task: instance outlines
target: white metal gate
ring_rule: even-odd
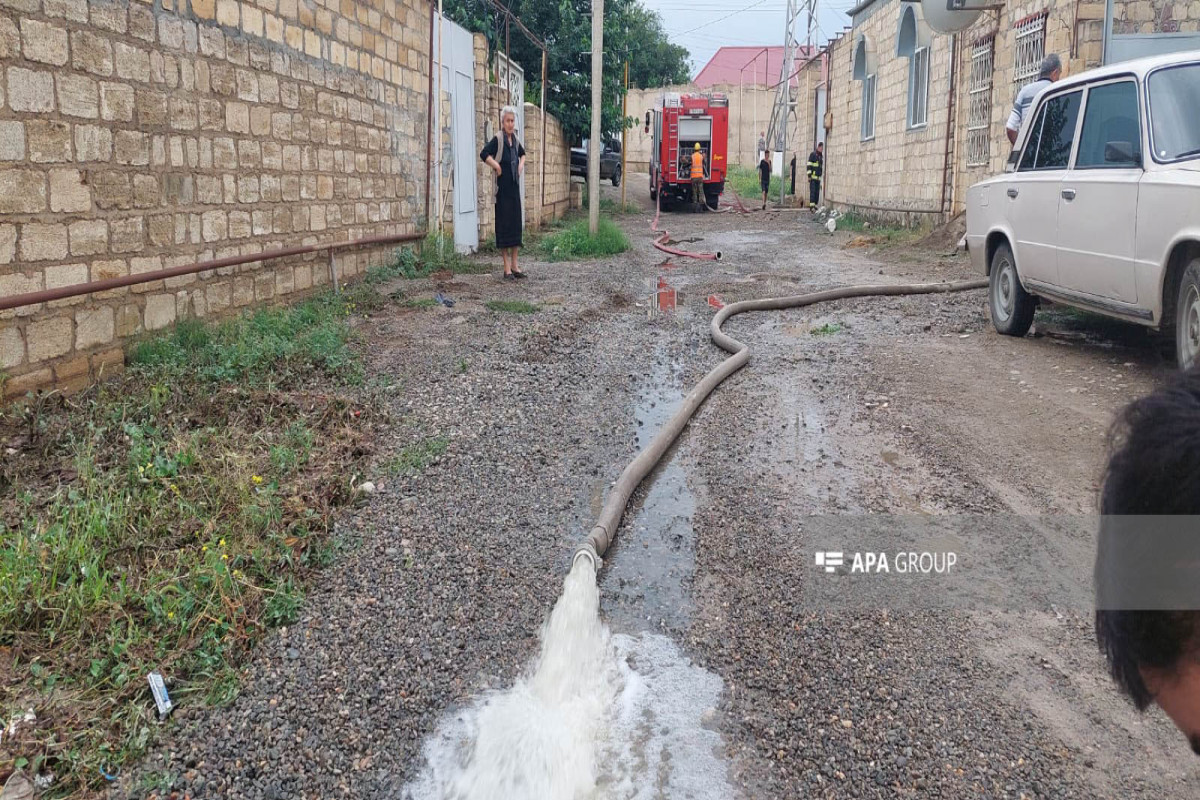
[[[525,85],[523,67],[497,51],[495,69],[497,83],[505,93],[505,103],[516,108],[515,132],[518,138],[524,145],[525,131],[524,97]],[[525,177],[522,173],[520,180],[521,207],[523,224],[525,219]],[[496,120],[497,131],[502,131],[501,120]],[[527,153],[527,162],[531,154]]]
[[[478,155],[475,125],[474,70],[474,52],[472,36],[468,31],[444,18],[440,36],[444,57],[440,59],[439,82],[441,87],[450,97],[451,179],[453,183],[453,201],[452,212],[455,249],[461,252],[474,252],[478,247],[477,173],[476,162]]]

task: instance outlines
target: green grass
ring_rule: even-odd
[[[485,305],[489,310],[506,313],[525,314],[535,313],[541,309],[538,305],[523,301],[505,301],[494,300],[485,302]]]
[[[744,201],[755,201],[760,203],[762,195],[759,174],[756,169],[731,164],[726,175],[726,188],[732,187]],[[780,189],[780,177],[772,175],[768,200],[778,200]]]
[[[917,239],[921,234],[920,229],[912,229],[889,222],[881,222],[851,211],[836,217],[837,230],[867,234],[881,243],[900,242],[907,242]]]
[[[452,236],[430,234],[417,248],[405,247],[397,250],[390,263],[379,271],[381,275],[414,279],[427,277],[435,272],[448,271],[457,274],[470,274],[485,273],[491,270],[490,265],[467,257],[455,250]]]
[[[127,374],[67,399],[54,395],[0,411],[0,441],[17,444],[18,456],[0,460],[0,704],[2,718],[32,707],[39,718],[0,751],[0,776],[18,763],[57,775],[49,796],[63,797],[101,786],[100,766],[112,771],[140,757],[153,738],[146,673],[156,668],[165,675],[174,701],[184,706],[229,702],[238,692],[238,666],[265,630],[296,619],[309,572],[332,563],[339,545],[329,537],[336,508],[355,500],[350,485],[370,446],[378,418],[360,397],[364,371],[346,318],[382,301],[370,292],[386,273],[379,271],[343,297],[328,293],[292,308],[268,309],[211,326],[190,320],[131,349]]]
[[[560,229],[550,232],[539,238],[536,246],[543,256],[552,261],[572,260],[582,258],[609,256],[624,252],[629,249],[629,242],[623,231],[610,220],[602,216],[595,237],[589,233],[588,219],[584,218],[576,219]]]
[[[435,459],[445,452],[449,443],[448,439],[443,436],[423,439],[402,449],[385,464],[385,471],[392,476],[408,476],[420,474]]]
[[[819,326],[813,327],[810,330],[810,334],[816,336],[833,335],[843,330],[842,324],[838,323],[825,323]]]

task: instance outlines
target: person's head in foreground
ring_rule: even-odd
[[[1101,521],[1095,569],[1097,602],[1096,634],[1114,681],[1141,711],[1156,703],[1188,738],[1194,752],[1200,755],[1200,598],[1200,496],[1200,371],[1193,370],[1174,376],[1168,384],[1127,406],[1118,419],[1101,497]]]

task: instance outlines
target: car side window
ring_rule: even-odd
[[[1045,103],[1040,109],[1030,128],[1030,133],[1020,160],[1018,171],[1028,171],[1034,169],[1034,164],[1040,142],[1041,133],[1046,113]]]
[[[1039,139],[1038,151],[1034,164],[1034,170],[1065,169],[1069,163],[1074,140],[1082,97],[1082,89],[1052,98],[1045,103],[1045,117]]]
[[[1141,162],[1141,137],[1137,87],[1135,81],[1123,81],[1092,87],[1089,91],[1075,164],[1076,168],[1127,168],[1139,166]]]

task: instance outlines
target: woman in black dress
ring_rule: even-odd
[[[519,181],[524,169],[525,151],[515,133],[516,109],[506,105],[501,112],[502,133],[491,140],[480,154],[481,159],[495,171],[497,176],[497,188],[495,210],[496,244],[501,253],[504,266],[504,279],[517,279],[527,277],[517,266],[518,251],[522,244],[522,213]]]

